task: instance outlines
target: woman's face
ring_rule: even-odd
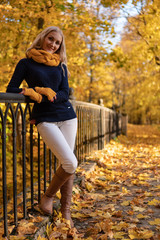
[[[46,51],[51,53],[52,54],[56,52],[59,48],[61,44],[62,40],[62,36],[57,32],[53,31],[49,33],[44,39],[43,46],[42,44],[42,49]]]

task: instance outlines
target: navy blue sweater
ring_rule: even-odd
[[[70,102],[69,101],[69,88],[68,83],[67,70],[65,65],[63,65],[64,71],[63,70],[60,63],[57,67],[53,66],[49,66],[36,62],[32,59],[24,58],[19,61],[16,67],[10,82],[9,83],[7,88],[7,92],[18,93],[22,92],[22,88],[18,88],[24,79],[27,83],[29,88],[33,88],[37,86],[40,87],[48,87],[56,92],[56,99],[52,102],[48,101],[47,97],[44,95],[41,104],[35,103],[33,107],[31,119],[36,119],[36,124],[46,121],[47,122],[56,122],[63,121],[71,119],[76,118],[76,115]]]

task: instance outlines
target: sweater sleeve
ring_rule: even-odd
[[[7,87],[7,88],[6,92],[17,93],[18,93],[22,92],[22,88],[19,88],[20,85],[25,78],[26,74],[26,66],[24,62],[24,59],[21,59],[16,66],[15,70],[9,83]]]
[[[62,72],[62,81],[60,85],[59,89],[56,95],[55,103],[62,102],[64,102],[68,100],[69,98],[69,89],[68,78],[67,69],[65,65],[63,65],[63,69],[64,69]]]

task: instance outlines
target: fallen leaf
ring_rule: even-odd
[[[151,205],[155,206],[159,204],[160,204],[160,201],[156,199],[154,199],[150,201],[149,200],[148,205]]]
[[[147,239],[151,238],[154,234],[151,230],[143,229],[145,230],[133,229],[129,229],[128,234],[129,232],[129,237],[132,239]]]
[[[130,205],[130,201],[124,201],[120,204],[123,206],[129,206]]]
[[[160,218],[157,218],[153,221],[149,221],[149,224],[152,225],[160,225]]]
[[[134,206],[132,206],[133,211],[137,212],[136,211],[142,212],[146,210],[145,208]]]

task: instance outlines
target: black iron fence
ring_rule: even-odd
[[[19,218],[27,218],[28,208],[33,209],[35,204],[40,201],[40,197],[43,192],[45,192],[47,185],[50,181],[55,170],[56,169],[57,161],[55,157],[43,142],[34,125],[30,124],[29,120],[31,113],[33,102],[28,98],[20,94],[6,93],[0,93],[0,161],[2,164],[0,167],[0,180],[1,185],[0,196],[0,220],[4,227],[4,237],[9,235],[8,224],[12,223],[17,228]],[[78,128],[75,152],[79,162],[85,161],[85,157],[93,151],[102,149],[107,142],[121,133],[122,120],[122,116],[110,109],[97,105],[83,102],[75,101],[71,94],[70,96],[71,101],[77,113],[78,121]]]

